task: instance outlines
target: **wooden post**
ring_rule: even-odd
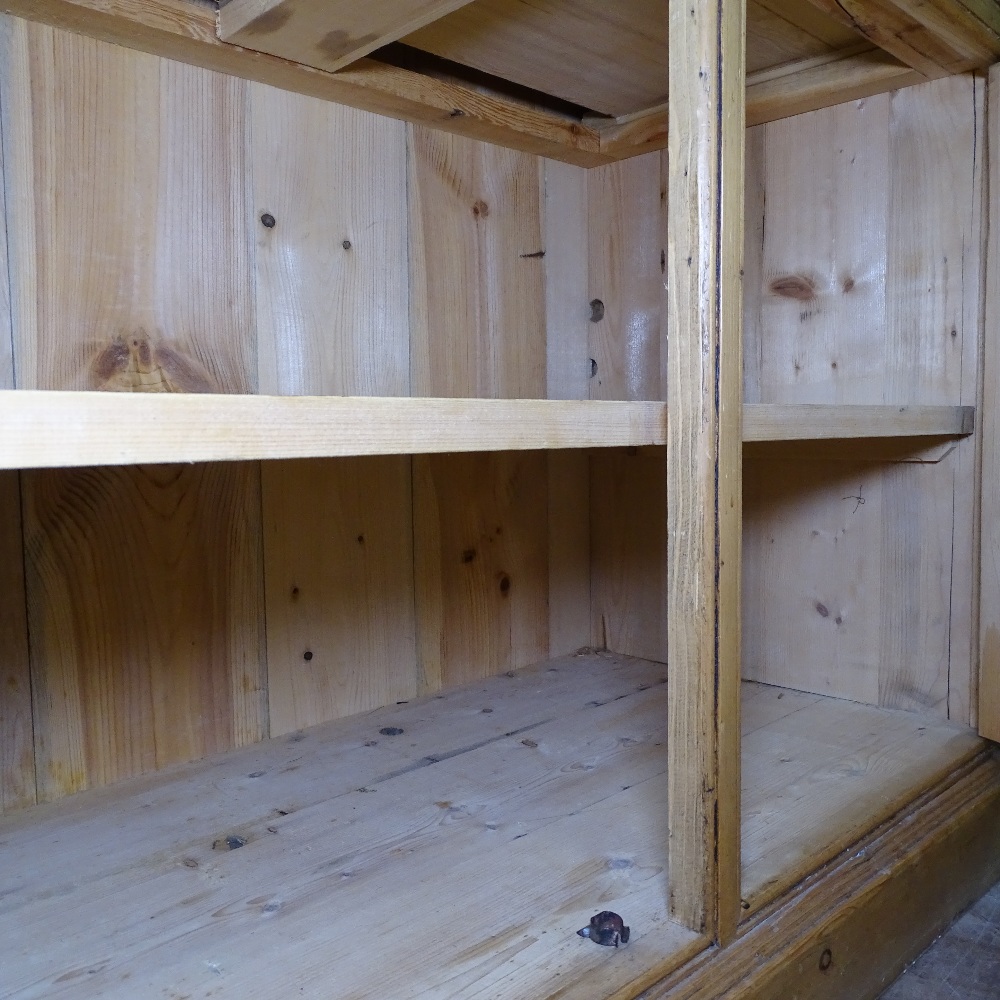
[[[670,672],[669,737],[669,849],[672,916],[689,926],[726,940],[734,935],[740,912],[740,745],[739,741],[742,307],[745,0],[719,0],[697,4],[671,0],[668,129],[669,185],[668,295],[669,303],[668,393],[668,530],[669,534],[668,653]]]
[[[1000,374],[1000,343],[995,328],[1000,308],[1000,147],[1000,66],[990,69],[987,94],[988,203],[988,233],[983,360],[983,372],[979,431],[982,450],[980,489],[980,669],[978,711],[979,730],[982,735],[1000,741],[1000,502],[996,486],[1000,471],[1000,391],[996,385]]]

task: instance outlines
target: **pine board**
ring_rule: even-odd
[[[8,190],[19,194],[7,205],[17,372],[19,388],[250,392],[257,385],[250,264],[246,145],[247,85],[242,81],[9,17],[0,36],[0,81]]]
[[[590,653],[557,660],[430,697],[348,718],[0,820],[0,840],[6,861],[0,921],[5,946],[4,991],[14,1000],[154,995],[166,988],[184,995],[277,997],[335,982],[339,996],[536,996],[559,988],[567,998],[593,998],[595,975],[605,996],[648,985],[699,951],[700,939],[667,920],[665,733],[666,673],[660,664]],[[783,810],[765,837],[748,836],[749,858],[799,847],[817,863],[852,824],[840,805],[848,795],[870,824],[909,780],[916,796],[938,767],[965,759],[980,742],[957,727],[795,692],[744,684],[747,765],[783,779],[765,787],[748,781],[749,811]],[[607,906],[622,912],[634,930],[627,948],[597,949],[574,934],[595,909]],[[247,840],[240,850],[222,849],[229,835]],[[46,949],[37,949],[39,927],[45,927]]]
[[[830,463],[758,448],[745,465],[744,651],[743,677],[894,708],[913,708],[949,717],[949,635],[953,517],[951,499],[956,473],[954,452],[935,463],[876,463],[860,458]]]
[[[49,799],[261,739],[267,734],[266,691],[262,643],[263,611],[258,468],[252,464],[208,465],[33,472],[23,475],[26,578],[39,798]]]
[[[219,995],[285,996],[289,985],[336,981],[339,996],[467,996],[478,990],[513,996],[537,995],[557,975],[568,996],[589,996],[595,972],[611,990],[692,954],[698,938],[665,920],[665,845],[655,836],[665,802],[661,745],[663,674],[657,667],[619,669],[614,658],[593,657],[556,663],[514,678],[343,723],[355,736],[330,742],[318,755],[313,733],[194,767],[200,778],[147,789],[122,803],[133,827],[121,854],[103,854],[72,901],[65,896],[65,875],[48,868],[6,896],[8,955],[34,950],[25,922],[29,913],[73,921],[78,930],[55,941],[42,969],[33,962],[8,966],[11,997],[108,995],[169,985],[182,993],[212,989]],[[597,901],[626,908],[637,929],[629,948],[607,953],[574,935]],[[24,873],[38,843],[65,835],[58,822],[0,834]],[[399,739],[378,734],[388,721],[403,729],[415,759],[386,773],[380,748]],[[77,910],[111,898],[133,917],[115,926],[80,920]],[[108,815],[123,815],[106,799],[79,821],[77,846],[101,834]],[[279,791],[287,781],[322,793],[313,804],[295,808]],[[212,841],[237,828],[249,843],[241,851],[213,851]],[[543,696],[551,677],[564,691],[558,720]],[[256,821],[218,827],[220,802]],[[353,934],[360,913],[381,929],[372,938]],[[150,922],[133,919],[136,912],[151,913],[160,933],[149,935]],[[481,877],[485,851],[497,877]],[[624,810],[634,818],[623,826],[614,821]],[[151,853],[145,830],[163,847]],[[284,803],[288,815],[274,815],[274,802]],[[519,728],[502,729],[501,712]],[[377,984],[370,979],[374,962],[381,971]],[[80,961],[91,948],[100,961]]]
[[[776,687],[743,684],[744,714],[765,724],[744,726],[743,744],[743,897],[752,912],[801,880],[821,862],[839,853],[979,752],[984,744],[967,726],[937,721],[915,713],[885,710],[851,702],[808,696]],[[789,699],[795,710],[773,710],[770,703]]]
[[[545,398],[546,382],[545,294],[539,170],[535,157],[412,125],[409,129],[409,165],[411,321],[411,392],[418,396],[514,398]]]
[[[420,671],[418,690],[424,692],[501,673],[542,660],[548,655],[549,628],[548,597],[548,549],[549,527],[547,455],[540,453],[500,453],[488,454],[418,456],[413,459],[414,559]]]
[[[414,697],[417,687],[410,459],[402,457],[266,463],[262,467],[263,510],[270,735],[274,736]]]
[[[666,353],[667,331],[664,278],[667,233],[666,229],[665,154],[650,153],[593,170],[588,173],[590,272],[590,300],[601,303],[590,324],[590,356],[597,367],[590,381],[591,399],[666,399]]]
[[[667,660],[667,605],[666,592],[668,557],[666,510],[666,455],[662,448],[600,450],[591,453],[590,495],[591,499],[591,642],[595,647],[663,662]]]
[[[984,736],[1000,742],[1000,496],[994,487],[982,490],[980,512],[981,524],[980,555],[981,589],[979,596],[979,640],[981,656],[978,679],[978,728]],[[996,332],[997,317],[1000,313],[1000,176],[1000,157],[993,157],[990,164],[989,225],[989,250],[987,262],[986,324],[984,330],[983,428],[981,460],[981,483],[993,485],[1000,479],[1000,448],[998,387],[1000,383],[1000,345]],[[1000,112],[997,102],[991,102],[989,109],[989,137],[992,145],[1000,135]],[[990,72],[990,84],[1000,91],[1000,70],[995,69]]]
[[[946,79],[755,128],[749,132],[745,392],[748,403],[808,405],[799,415],[799,436],[814,436],[808,427],[815,405],[907,406],[917,433],[922,407],[965,407],[976,402],[981,297],[984,118],[982,84],[972,77]],[[909,464],[877,466],[877,452],[838,453],[836,466],[820,470],[823,453],[806,445],[795,457],[757,448],[747,467],[745,676],[896,707],[927,707],[964,723],[974,714],[974,499],[976,436],[938,455],[937,464],[911,464],[918,454],[898,456]],[[814,654],[799,677],[795,652],[804,641]],[[860,491],[866,502],[855,514],[849,497]],[[867,433],[877,437],[881,419],[871,420]],[[960,433],[978,433],[962,416]]]
[[[256,240],[256,294],[261,392],[300,395],[394,396],[409,395],[409,337],[408,318],[406,128],[404,124],[327,102],[254,84],[250,90],[254,227]],[[267,214],[275,221],[270,229],[259,221]]]

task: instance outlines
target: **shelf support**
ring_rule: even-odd
[[[668,242],[668,526],[670,550],[668,577],[668,649],[670,696],[668,715],[670,908],[674,919],[725,942],[734,936],[740,913],[740,764],[739,741],[741,478],[741,358],[745,85],[745,0],[716,0],[699,4],[670,0],[668,140],[670,236]]]

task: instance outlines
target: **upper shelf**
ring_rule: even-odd
[[[589,167],[665,146],[668,0],[637,0],[625,5],[593,0],[389,0],[361,5],[350,0],[223,0],[219,10],[204,0],[160,0],[110,4],[105,0],[5,0],[5,11],[196,65]],[[1000,4],[989,0],[748,0],[746,38],[747,122],[755,124],[986,66],[1000,60]]]
[[[29,391],[0,391],[0,468],[12,469],[398,454],[665,445],[667,433],[667,408],[665,403],[567,400],[439,399],[396,397],[336,397]],[[972,432],[972,407],[924,406],[834,406],[757,404],[744,406],[744,441],[923,436],[961,436]]]

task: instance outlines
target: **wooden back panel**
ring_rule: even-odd
[[[983,82],[962,76],[812,113],[748,130],[745,396],[749,402],[976,404],[982,287]],[[976,438],[883,459],[883,449],[857,442],[839,447],[811,445],[748,447],[745,468],[744,673],[748,678],[894,707],[921,709],[969,723],[975,700],[973,660],[973,544]]]

